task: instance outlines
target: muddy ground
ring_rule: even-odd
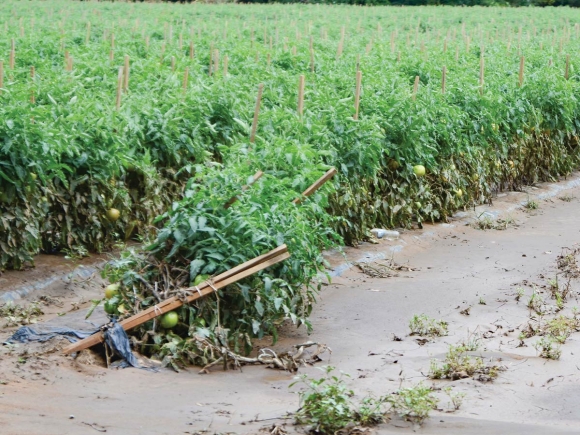
[[[423,230],[403,231],[400,238],[344,250],[349,262],[371,260],[376,265],[390,259],[413,268],[387,278],[372,278],[355,266],[344,266],[345,258],[340,253],[328,253],[335,275],[331,284],[324,287],[312,316],[313,332],[310,336],[302,329],[286,328],[274,350],[282,350],[309,340],[327,344],[333,353],[317,366],[300,368],[300,372],[318,377],[322,366],[330,364],[352,376],[348,382],[358,397],[383,395],[422,381],[435,387],[441,400],[437,409],[420,427],[396,418],[373,429],[371,433],[476,434],[542,434],[579,433],[580,414],[580,333],[573,333],[563,346],[561,358],[557,361],[540,358],[533,345],[540,337],[519,340],[519,335],[535,314],[527,305],[534,288],[545,299],[543,320],[553,317],[556,303],[550,296],[549,283],[558,274],[560,286],[567,281],[555,261],[563,250],[580,246],[580,190],[573,181],[529,190],[529,199],[537,202],[538,209],[528,211],[520,206],[528,200],[528,193],[513,193],[496,198],[494,204],[463,213],[447,224],[428,225]],[[266,434],[276,424],[290,433],[302,431],[281,417],[298,409],[297,389],[288,389],[295,374],[254,366],[226,372],[214,367],[209,375],[200,375],[195,367],[178,373],[166,369],[156,373],[137,369],[107,370],[95,354],[85,353],[77,360],[58,354],[64,343],[57,340],[41,345],[3,346],[0,350],[0,425],[2,434],[89,434],[103,432],[110,434],[190,434],[203,433]],[[29,293],[20,304],[49,294],[42,318],[77,325],[92,298],[98,297],[102,285],[96,273],[87,278],[54,283],[42,290]],[[444,359],[448,346],[479,338],[479,349],[471,354],[484,357],[484,361],[504,369],[492,383],[470,378],[434,381],[427,378],[431,359]],[[409,335],[409,320],[421,313],[449,322],[449,336],[425,339]],[[466,225],[484,212],[508,222],[504,230],[483,230]],[[572,278],[568,298],[561,313],[569,314],[578,301],[580,282]],[[446,387],[466,395],[459,410],[451,412],[448,397],[440,390]],[[15,272],[4,276],[0,286],[6,292],[27,276],[25,271],[19,279]],[[0,340],[6,339],[15,328],[4,328],[0,333]],[[517,302],[518,288],[525,290]]]

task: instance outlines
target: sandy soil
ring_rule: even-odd
[[[275,350],[310,340],[325,343],[334,350],[328,363],[353,376],[348,382],[358,396],[386,394],[422,381],[439,389],[447,387],[467,395],[459,411],[449,412],[448,398],[439,390],[439,408],[420,428],[396,418],[374,429],[374,433],[471,434],[542,434],[579,433],[580,411],[580,333],[572,334],[562,348],[562,357],[557,361],[539,358],[533,344],[539,337],[526,339],[523,347],[518,337],[531,315],[527,305],[535,285],[553,311],[556,302],[549,297],[548,282],[556,276],[565,281],[555,262],[564,247],[574,248],[580,241],[580,188],[569,182],[565,192],[554,191],[562,186],[546,185],[531,191],[531,198],[538,198],[539,209],[524,212],[519,205],[527,200],[527,194],[510,194],[497,199],[493,205],[464,213],[451,223],[426,226],[423,230],[402,232],[401,238],[344,250],[349,261],[390,259],[417,269],[388,278],[370,278],[355,267],[343,267],[344,257],[337,253],[328,254],[336,272],[332,284],[324,287],[312,317],[314,332],[309,336],[301,329],[287,328]],[[298,397],[288,387],[295,375],[260,367],[245,367],[242,372],[214,370],[210,375],[200,375],[195,368],[177,373],[167,370],[154,373],[138,369],[108,370],[102,367],[96,355],[86,352],[76,361],[57,352],[65,343],[55,341],[40,345],[0,348],[0,425],[2,434],[88,434],[102,432],[113,434],[186,434],[205,433],[266,434],[273,425],[282,425],[289,434],[301,430],[279,417],[298,408]],[[494,382],[485,383],[472,379],[430,381],[427,377],[431,359],[443,359],[449,345],[468,340],[477,334],[482,345],[473,354],[505,368]],[[409,336],[409,319],[421,313],[449,322],[449,335],[422,342],[421,337]],[[505,230],[481,230],[465,225],[472,217],[485,212],[515,221]],[[100,282],[61,297],[67,312],[58,321],[78,322],[83,311],[69,311],[74,298],[90,299],[99,290]],[[571,280],[571,293],[563,313],[578,304],[579,282]],[[299,372],[319,376],[318,367],[306,367]],[[0,334],[0,340],[6,339],[14,328],[5,328]],[[48,319],[63,309],[48,307]],[[526,294],[516,302],[517,288],[524,288]],[[460,313],[470,306],[468,315]]]

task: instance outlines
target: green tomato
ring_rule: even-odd
[[[197,286],[210,278],[210,276],[205,274],[201,275],[201,274],[196,276],[193,282],[193,286]]]
[[[413,167],[413,170],[416,175],[420,177],[425,176],[426,172],[426,170],[424,166],[422,165],[417,165]]]
[[[117,283],[113,284],[109,284],[105,289],[105,297],[106,299],[110,299],[118,295],[119,293],[119,289],[120,285]]]
[[[179,320],[178,315],[174,310],[163,315],[161,319],[160,324],[163,328],[168,329],[170,329],[176,326]]]

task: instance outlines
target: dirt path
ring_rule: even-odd
[[[543,288],[557,274],[556,259],[564,247],[571,247],[580,242],[580,187],[565,191],[566,201],[555,198],[538,201],[539,209],[529,212],[514,209],[526,196],[521,194],[502,197],[493,208],[516,222],[503,231],[493,230],[482,231],[465,225],[465,219],[402,234],[400,239],[346,250],[349,261],[394,256],[395,262],[420,269],[389,278],[370,278],[352,266],[324,288],[312,317],[314,332],[309,336],[301,329],[287,328],[276,350],[309,340],[327,344],[333,351],[329,364],[353,376],[349,383],[358,396],[385,394],[421,381],[466,394],[462,407],[457,412],[435,411],[420,429],[397,419],[376,428],[374,433],[475,434],[544,434],[577,433],[580,419],[580,333],[574,333],[562,347],[562,357],[557,361],[539,358],[533,344],[539,337],[527,338],[523,348],[518,336],[531,315],[527,305],[534,286],[543,291],[547,305],[555,306]],[[169,371],[154,373],[135,369],[107,370],[99,366],[79,363],[50,351],[51,343],[39,347],[46,353],[21,355],[23,347],[0,349],[0,426],[3,434],[91,434],[106,430],[106,434],[267,433],[272,424],[284,424],[283,420],[270,420],[297,409],[298,397],[288,390],[294,375],[258,367],[246,367],[242,372],[214,370],[211,375],[199,375],[195,369],[176,373]],[[471,379],[432,381],[426,378],[432,358],[442,360],[449,346],[466,340],[479,333],[481,347],[473,353],[506,368],[492,384]],[[449,322],[449,335],[421,343],[409,333],[409,319],[421,313]],[[578,305],[579,282],[573,282],[567,307]],[[440,409],[448,409],[446,396],[441,393]],[[331,260],[337,267],[345,260],[334,254]],[[317,368],[304,368],[300,373],[319,374]],[[519,287],[525,291],[519,302],[515,300]],[[286,430],[290,433],[296,430],[288,423]],[[470,306],[469,315],[460,313]]]

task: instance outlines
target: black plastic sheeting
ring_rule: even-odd
[[[76,330],[66,327],[60,327],[44,325],[39,325],[37,326],[24,326],[18,329],[5,343],[15,343],[13,342],[25,343],[34,341],[45,342],[55,337],[61,336],[66,338],[72,343],[90,336],[98,331],[98,328],[91,331]]]
[[[130,366],[138,368],[142,368],[141,367],[130,348],[130,343],[127,334],[121,325],[115,321],[113,321],[102,328],[106,345],[118,356],[123,360],[119,367],[124,368]]]
[[[87,331],[85,330],[76,330],[66,327],[58,327],[46,325],[24,326],[18,329],[4,344],[15,343],[13,342],[24,343],[36,341],[39,342],[45,342],[55,337],[64,337],[72,343],[90,336],[101,330],[106,344],[113,352],[117,356],[121,358],[121,362],[115,365],[122,368],[131,366],[137,368],[141,368],[150,369],[150,368],[141,366],[132,352],[129,339],[124,329],[115,319],[99,328]]]

